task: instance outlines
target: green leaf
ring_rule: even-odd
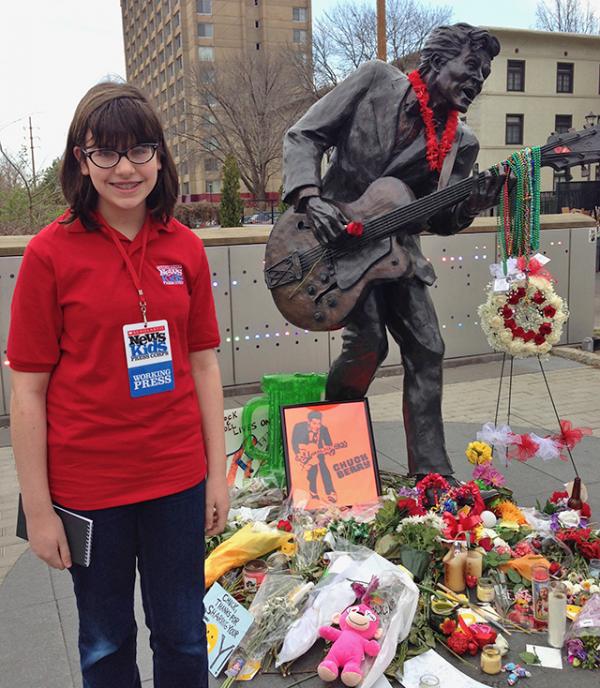
[[[519,654],[519,658],[525,663],[529,665],[537,665],[542,664],[537,654],[529,652],[524,652]]]
[[[518,572],[511,568],[509,568],[506,572],[506,574],[509,580],[514,584],[518,584],[522,583],[522,579]]]

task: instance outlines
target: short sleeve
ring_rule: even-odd
[[[55,273],[50,260],[41,256],[32,247],[28,247],[25,252],[18,275],[11,307],[11,319],[8,338],[7,355],[10,367],[20,372],[51,372],[60,359],[60,341],[62,330],[62,313],[58,303]]]
[[[218,347],[220,343],[219,330],[212,290],[210,271],[204,245],[200,242],[200,249],[201,253],[198,272],[193,282],[191,296],[188,329],[188,348],[190,352],[203,350]]]

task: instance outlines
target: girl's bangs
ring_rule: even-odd
[[[123,97],[109,101],[91,114],[88,124],[93,138],[94,146],[98,147],[122,150],[137,143],[162,143],[162,129],[152,109],[142,101],[127,97]]]

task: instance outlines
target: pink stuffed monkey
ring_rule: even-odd
[[[325,659],[318,665],[318,676],[325,681],[334,681],[342,668],[341,679],[346,686],[352,687],[357,686],[363,677],[361,665],[366,654],[373,657],[379,653],[381,647],[377,641],[381,636],[383,632],[379,625],[379,618],[368,605],[361,603],[349,607],[341,614],[336,614],[333,618],[333,623],[339,625],[339,630],[330,626],[319,627],[319,636],[334,642]]]

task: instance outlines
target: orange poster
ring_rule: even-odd
[[[294,503],[308,509],[315,509],[325,505],[350,506],[369,503],[377,501],[380,490],[378,472],[367,399],[340,403],[322,402],[306,405],[282,407],[282,420],[288,489]]]

